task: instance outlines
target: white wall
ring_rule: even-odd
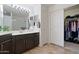
[[[64,32],[63,34],[64,30],[64,19],[63,21],[64,17],[64,13],[63,9],[59,9],[61,10],[53,11],[50,15],[51,19],[50,20],[50,28],[51,26],[50,32],[51,30],[50,35],[50,39],[51,37],[50,42],[60,46],[64,46]]]
[[[49,30],[49,25],[48,21],[49,23],[48,16],[48,10],[47,6],[42,4],[41,7],[41,36],[40,43],[41,41],[41,46],[46,43],[48,43],[49,36],[48,38],[49,34],[47,33],[49,33],[48,28]]]
[[[57,5],[53,5],[49,6],[49,12],[48,10],[49,16],[49,33],[50,31],[49,36],[50,34],[49,39],[50,43],[53,43],[60,46],[64,46],[64,9],[70,7],[70,6],[74,6],[74,4],[55,4]]]

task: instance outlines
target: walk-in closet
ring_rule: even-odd
[[[70,49],[75,52],[79,53],[78,49],[79,51],[79,5],[76,5],[65,9],[64,12],[64,41],[65,45],[64,43],[65,47],[65,48]]]

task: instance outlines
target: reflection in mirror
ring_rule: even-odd
[[[32,10],[30,11],[28,10],[31,10],[27,8],[27,9],[20,7],[22,6],[11,4],[3,4],[5,5],[0,5],[0,15],[1,13],[0,20],[1,18],[0,23],[0,32],[3,31],[11,31],[22,30],[29,29],[33,28],[31,29],[38,28],[39,28],[38,23],[40,26],[40,22],[38,21],[39,19],[38,20],[39,16],[37,15],[30,16],[30,14]]]
[[[22,9],[21,10],[19,6],[16,10],[17,5],[16,7],[11,7],[14,5],[8,6],[10,5],[3,5],[3,31],[10,31],[21,30],[28,29],[28,26],[29,22],[28,24],[29,16],[29,12],[26,11]]]
[[[13,18],[12,22],[12,26],[13,30],[15,30],[26,29],[26,22],[27,18],[19,16],[17,16],[13,15],[12,20]]]
[[[8,12],[8,11],[4,9],[4,6],[3,8],[3,31],[11,31],[12,29],[12,17],[11,12]]]
[[[3,5],[0,4],[0,32],[2,32],[3,22]]]
[[[38,21],[39,19],[38,20],[38,15],[33,15],[35,16],[31,16],[29,21],[30,25],[30,27],[31,29],[36,28],[40,28],[40,22]]]

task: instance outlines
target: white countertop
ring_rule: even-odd
[[[0,36],[3,35],[10,34],[12,32],[0,32]]]
[[[4,32],[0,32],[0,35],[3,35],[12,33],[12,35],[18,35],[27,34],[40,32],[40,31],[39,27],[38,29],[35,29],[25,30],[13,31]]]

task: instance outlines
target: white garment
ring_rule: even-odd
[[[76,30],[76,22],[75,21],[71,23],[71,30],[75,32]]]
[[[78,29],[79,27],[79,18],[78,20]]]

